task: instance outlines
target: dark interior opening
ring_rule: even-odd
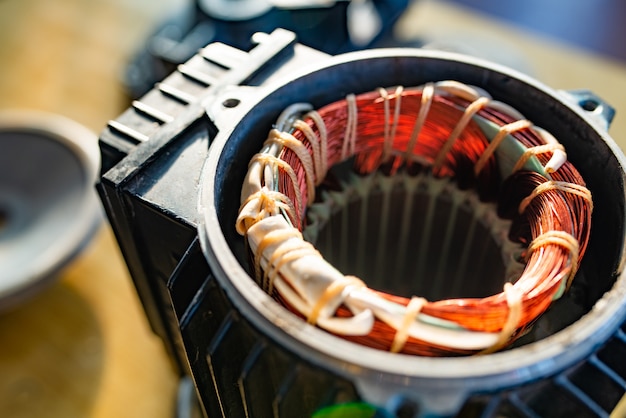
[[[445,179],[435,179],[427,175],[411,176],[404,174],[389,176],[378,174],[368,178],[352,176],[342,191],[321,194],[326,198],[309,211],[312,223],[305,231],[305,236],[313,236],[316,247],[328,262],[345,274],[358,276],[371,288],[406,297],[415,295],[434,300],[462,297],[484,297],[501,292],[507,273],[501,242],[497,242],[497,236],[506,236],[505,222],[495,218],[495,205],[481,202],[472,190],[460,191],[452,181]],[[317,213],[330,213],[330,216],[318,216]]]

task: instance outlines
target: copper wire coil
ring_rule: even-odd
[[[513,329],[506,336],[506,345],[513,341],[542,314],[569,284],[585,252],[590,235],[592,202],[583,196],[554,188],[536,195],[519,214],[519,204],[539,186],[549,181],[560,182],[584,187],[585,183],[575,167],[568,160],[547,177],[536,172],[520,170],[503,179],[494,155],[490,155],[481,171],[476,173],[475,166],[489,146],[489,139],[475,120],[470,120],[444,154],[440,154],[451,132],[455,130],[471,101],[454,95],[434,94],[426,119],[416,139],[413,131],[416,118],[423,103],[422,97],[423,89],[388,89],[384,91],[369,92],[354,97],[358,115],[354,143],[346,144],[350,110],[346,100],[337,101],[317,110],[327,132],[327,166],[334,166],[349,157],[354,157],[354,170],[363,176],[380,169],[390,176],[401,170],[410,173],[425,172],[436,178],[451,177],[461,189],[473,188],[485,200],[497,200],[499,215],[513,220],[509,238],[526,246],[549,231],[562,231],[577,240],[577,254],[557,242],[547,242],[526,253],[526,268],[514,286],[521,295],[521,314]],[[420,313],[456,323],[464,329],[482,332],[504,332],[512,311],[506,293],[502,292],[488,297],[448,299],[424,303]],[[301,158],[291,148],[283,147],[278,157],[293,169],[297,179],[298,191],[284,168],[278,167],[278,191],[295,203],[300,195],[301,205],[295,205],[295,226],[301,231],[305,225],[305,208],[311,203],[305,170]],[[392,346],[398,331],[378,319],[367,336],[341,336],[369,347],[387,350]],[[478,351],[439,346],[410,337],[404,343],[401,351],[406,354],[431,356],[472,354]],[[517,121],[518,117],[500,109],[484,105],[475,114],[501,127]],[[534,129],[525,127],[510,134],[526,148],[544,145],[546,140]],[[302,129],[294,128],[290,134],[304,145],[313,157],[314,149]],[[407,306],[411,298],[379,292],[380,297]],[[313,118],[305,116],[303,120],[318,138],[321,134],[320,127]],[[353,313],[343,305],[337,309],[336,317],[349,317]],[[279,302],[298,313],[280,293],[274,290],[273,294]],[[535,156],[544,167],[551,158],[551,152]],[[393,138],[390,147],[388,139],[391,134]]]

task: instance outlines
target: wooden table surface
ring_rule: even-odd
[[[53,285],[16,310],[0,315],[0,417],[173,417],[176,386],[176,376],[160,341],[151,332],[110,229],[105,222],[90,245],[61,275]],[[0,8],[0,109],[19,108],[40,109],[65,115],[97,132],[126,108],[129,103],[120,82],[120,76],[128,59],[155,24],[171,11],[177,1],[132,0],[1,0]],[[618,113],[610,132],[621,147],[626,146],[626,65],[556,43],[443,2],[420,0],[414,4],[398,26],[398,35],[405,40],[416,39],[451,45],[521,69],[557,89],[590,88],[615,107]]]
[[[104,222],[91,244],[61,275],[56,283],[17,310],[0,316],[0,417],[96,418],[133,417],[169,418],[173,416],[177,380],[160,340],[151,332],[110,228]],[[0,109],[21,108],[44,110],[70,117],[97,133],[129,105],[120,81],[120,76],[129,57],[161,18],[167,14],[174,2],[162,3],[157,8],[154,1],[92,0],[2,0],[0,6]]]

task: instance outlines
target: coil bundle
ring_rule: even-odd
[[[415,355],[430,356],[464,355],[497,351],[520,337],[553,302],[569,289],[588,244],[593,203],[583,178],[568,160],[564,148],[553,135],[529,121],[511,106],[492,99],[485,90],[452,81],[443,81],[412,88],[395,87],[354,95],[315,110],[309,104],[296,104],[283,111],[259,153],[252,158],[242,189],[237,231],[248,239],[258,284],[288,308],[326,331],[369,347]],[[316,235],[315,224],[330,205],[325,187],[331,169],[347,161],[352,163],[351,185],[369,195],[386,184],[401,185],[404,195],[416,195],[415,190],[426,190],[432,200],[447,192],[463,203],[472,202],[469,208],[491,218],[491,235],[507,235],[500,243],[506,271],[501,280],[502,291],[479,297],[459,297],[429,301],[419,296],[394,295],[369,286],[361,278],[338,271],[302,234]],[[406,257],[418,257],[425,250],[411,246],[397,249]],[[388,197],[388,204],[403,205]],[[409,242],[401,237],[399,247]]]

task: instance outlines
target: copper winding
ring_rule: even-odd
[[[418,88],[394,88],[354,95],[301,115],[289,127],[289,132],[270,131],[264,150],[273,157],[255,157],[252,161],[277,172],[274,180],[265,175],[251,180],[252,186],[244,187],[238,229],[256,248],[256,268],[265,270],[260,284],[279,301],[309,321],[349,340],[375,348],[417,355],[455,355],[492,352],[508,345],[569,288],[587,247],[591,225],[592,199],[578,171],[566,158],[564,147],[546,131],[519,117],[519,112],[489,98],[482,90],[450,81],[427,84]],[[513,239],[528,247],[525,270],[514,283],[506,283],[503,292],[485,298],[430,301],[388,294],[368,289],[360,282],[325,267],[330,272],[319,275],[328,278],[326,284],[307,282],[297,274],[303,269],[315,271],[318,254],[312,246],[297,239],[286,245],[286,239],[301,236],[291,232],[268,232],[255,243],[264,219],[278,215],[285,217],[293,231],[302,230],[305,219],[305,209],[314,199],[314,186],[320,184],[328,168],[350,157],[354,158],[354,170],[364,175],[382,168],[392,175],[399,170],[426,171],[436,178],[450,177],[467,186],[474,186],[484,199],[496,198],[501,212],[528,227]],[[504,179],[498,171],[497,153],[502,141],[516,141],[524,148],[515,158],[511,172]],[[471,336],[491,342],[486,346],[449,342],[448,333]],[[366,333],[342,332],[342,320],[357,319]],[[489,138],[477,122],[477,118],[494,126],[498,133]],[[255,218],[243,209],[259,206],[264,212]],[[540,173],[526,168],[531,159],[541,165]],[[275,198],[280,210],[258,201]],[[426,341],[410,335],[429,335],[433,326],[432,341]],[[388,303],[403,309],[386,311]],[[374,316],[368,329],[368,312]]]

